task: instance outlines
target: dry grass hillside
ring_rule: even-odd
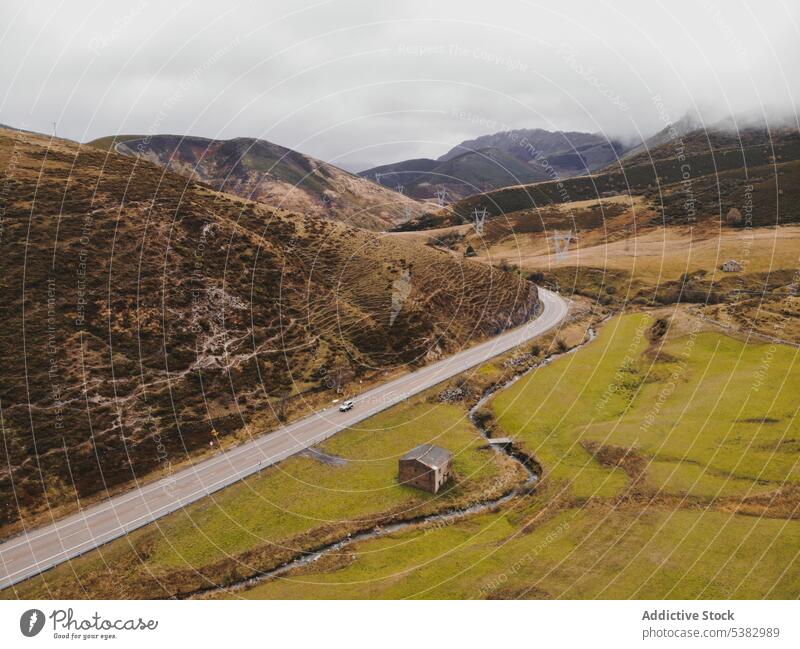
[[[0,453],[0,521],[7,533],[20,518],[86,501],[154,472],[164,473],[186,458],[271,428],[337,392],[352,392],[388,371],[422,363],[527,319],[537,306],[536,287],[514,274],[411,242],[350,228],[330,220],[286,212],[219,192],[139,159],[26,133],[0,129],[0,256],[2,267],[0,358],[4,369],[0,384],[4,444]]]
[[[91,145],[132,156],[139,156],[189,178],[207,183],[215,189],[291,211],[297,211],[343,222],[352,226],[378,231],[383,231],[421,214],[425,208],[420,202],[315,158],[264,140],[249,138],[218,140],[190,136],[153,135],[108,137],[93,141]]]
[[[425,231],[397,233],[397,237],[456,252],[499,267],[518,268],[532,280],[570,294],[580,294],[609,306],[631,304],[650,306],[680,302],[704,305],[738,304],[730,309],[713,308],[708,310],[732,325],[752,327],[766,334],[764,308],[794,318],[797,312],[793,300],[800,287],[800,226],[792,224],[779,226],[741,226],[704,217],[693,224],[659,224],[657,211],[645,196],[617,197],[547,206],[541,209],[514,212],[485,222],[481,233],[469,224]],[[736,262],[732,270],[722,268],[729,261]],[[797,335],[784,338],[796,341]]]

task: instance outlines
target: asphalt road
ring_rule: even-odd
[[[543,333],[559,324],[567,315],[568,303],[554,292],[538,289],[544,310],[536,319],[487,341],[370,390],[354,398],[355,407],[344,414],[333,406],[175,473],[170,476],[93,505],[78,513],[26,532],[0,544],[0,589],[10,586],[117,538],[322,441],[343,429],[354,425],[406,398],[429,388]]]

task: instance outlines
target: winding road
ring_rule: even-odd
[[[44,526],[24,532],[0,545],[0,590],[29,578],[126,534],[318,443],[344,429],[352,426],[399,402],[548,331],[563,321],[568,312],[568,302],[556,294],[540,288],[538,293],[544,309],[538,317],[522,326],[505,332],[492,339],[372,389],[354,398],[355,408],[342,414],[334,405],[273,432],[237,446],[152,483],[140,486]]]

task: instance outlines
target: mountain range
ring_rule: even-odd
[[[588,174],[606,166],[619,158],[628,149],[620,142],[611,140],[600,134],[559,131],[552,132],[542,129],[518,129],[491,134],[462,142],[437,159],[420,158],[374,167],[360,172],[360,176],[371,178],[387,187],[400,188],[407,195],[421,199],[433,199],[444,190],[448,199],[453,200],[503,187]]]
[[[513,220],[517,231],[541,227],[541,209],[557,204],[600,200],[611,197],[641,195],[647,199],[660,224],[688,225],[699,221],[722,220],[733,206],[740,210],[746,205],[749,212],[748,220],[738,225],[771,226],[800,222],[800,214],[796,209],[800,196],[796,180],[800,162],[800,131],[791,127],[765,128],[757,126],[731,130],[724,124],[692,129],[684,124],[664,129],[614,162],[590,175],[504,187],[463,198],[397,226],[400,231],[426,230],[473,223],[475,210],[485,211],[487,219]]]

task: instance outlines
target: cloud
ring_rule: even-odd
[[[83,141],[111,133],[173,132],[218,137],[259,136],[354,169],[410,157],[437,156],[461,140],[489,132],[488,126],[600,131],[616,138],[646,136],[664,125],[652,98],[660,95],[666,114],[675,121],[690,110],[706,122],[741,114],[793,120],[800,81],[792,68],[800,56],[797,4],[728,3],[716,0],[654,4],[634,2],[569,2],[554,9],[516,0],[499,3],[415,0],[390,6],[368,1],[188,3],[21,2],[4,2],[0,14],[5,30],[0,43],[2,96],[0,122],[45,131],[57,120],[59,135]]]

